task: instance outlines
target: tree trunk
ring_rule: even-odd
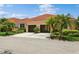
[[[54,32],[54,28],[53,23],[51,27],[52,27],[52,32]]]
[[[62,40],[62,34],[63,26],[61,26],[61,28],[59,32],[60,33],[59,38],[59,40]]]
[[[52,28],[50,24],[50,34],[52,32]]]

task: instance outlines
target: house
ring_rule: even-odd
[[[23,18],[25,19],[12,18],[9,19],[10,22],[14,22],[16,25],[16,27],[20,28],[24,27],[26,30],[26,32],[33,32],[33,30],[36,26],[37,27],[40,29],[40,32],[49,32],[49,28],[50,30],[49,26],[46,25],[45,21],[50,17],[54,17],[56,15],[49,14],[45,14],[43,15],[38,16],[31,18]],[[73,26],[73,28],[74,28],[74,27]]]

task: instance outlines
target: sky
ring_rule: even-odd
[[[3,17],[10,18],[14,17],[19,18],[29,18],[33,17],[44,14],[55,14],[53,15],[58,14],[65,14],[70,13],[73,18],[74,16],[76,19],[79,15],[79,5],[77,4],[0,4],[0,18]]]

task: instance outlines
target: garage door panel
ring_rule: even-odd
[[[34,32],[33,29],[37,26],[35,25],[28,25],[28,32]]]

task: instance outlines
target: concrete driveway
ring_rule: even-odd
[[[76,54],[74,53],[78,54],[79,52],[79,42],[72,42],[66,41],[52,40],[46,40],[39,38],[41,39],[33,38],[19,37],[0,37],[0,51],[6,50],[6,49],[10,50],[13,54],[61,54],[59,53],[63,54],[67,54],[70,53],[68,54],[73,53]]]
[[[14,35],[10,36],[12,37],[26,37],[35,38],[39,38],[48,39],[48,38],[50,35],[50,33],[23,33]]]
[[[14,54],[61,54],[59,53],[64,54],[69,54],[67,53],[71,54],[69,53],[74,54],[79,54],[79,41],[74,42],[66,41],[54,40],[50,40],[47,38],[45,38],[49,36],[49,33],[40,33],[36,34],[32,33],[20,33],[22,34],[17,34],[12,36],[2,37],[0,37],[0,50],[1,52],[7,49],[9,50]]]

